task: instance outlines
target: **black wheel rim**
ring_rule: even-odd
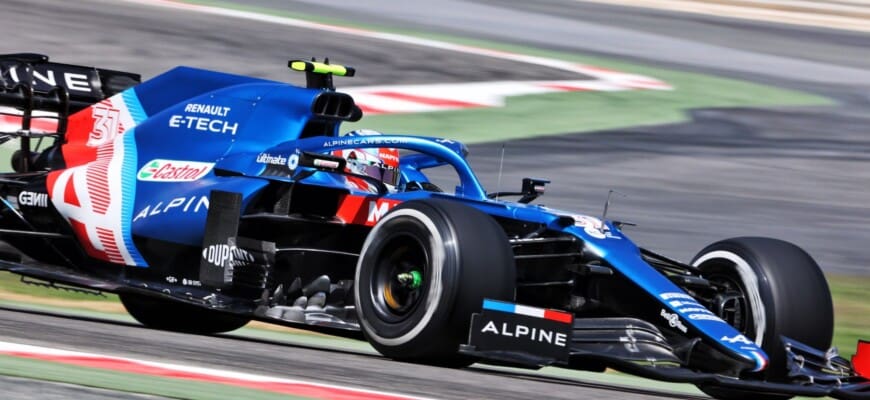
[[[751,309],[742,280],[726,269],[722,268],[714,268],[710,273],[706,274],[706,278],[720,288],[720,293],[714,298],[713,311],[727,323],[748,337],[754,340],[755,336]]]
[[[415,311],[425,300],[430,272],[430,256],[427,248],[416,236],[405,233],[395,233],[385,240],[375,263],[375,271],[371,275],[370,294],[377,316],[382,320],[389,323],[399,323],[413,316]]]

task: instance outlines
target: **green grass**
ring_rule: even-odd
[[[870,340],[870,300],[868,300],[868,289],[870,289],[870,278],[864,277],[838,276],[827,276],[834,300],[835,314],[835,330],[834,345],[838,347],[842,356],[851,357],[854,353],[858,339]]]
[[[453,138],[468,143],[500,141],[564,133],[586,132],[687,121],[686,112],[694,108],[785,106],[825,104],[823,100],[737,81],[721,82],[718,78],[691,76],[687,74],[682,74],[669,82],[683,85],[675,91],[655,91],[559,93],[509,98],[505,107],[409,114],[367,116],[359,122],[344,125],[344,129],[367,128],[388,132]],[[730,90],[740,91],[741,95],[729,95]]]

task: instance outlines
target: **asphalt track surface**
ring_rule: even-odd
[[[507,143],[502,190],[526,175],[548,177],[555,181],[543,201],[551,206],[598,214],[609,188],[628,194],[611,205],[611,217],[640,224],[627,233],[645,246],[683,260],[714,239],[738,235],[767,235],[792,241],[806,247],[828,271],[867,274],[870,191],[868,125],[870,38],[865,35],[693,16],[555,1],[466,2],[439,0],[422,9],[397,9],[393,2],[270,2],[275,5],[313,14],[349,16],[362,21],[407,28],[414,27],[566,50],[581,50],[664,66],[727,75],[830,95],[841,103],[838,107],[797,110],[696,110],[691,123],[608,132],[553,137]],[[337,55],[362,71],[354,85],[486,80],[494,74],[506,79],[558,78],[557,72],[498,61],[330,34],[108,1],[6,0],[0,5],[0,14],[8,16],[0,26],[0,52],[34,51],[48,53],[56,60],[73,63],[99,63],[102,67],[141,72],[146,78],[180,63],[289,81],[285,59],[316,54]],[[444,398],[596,398],[672,397],[669,393],[623,391],[617,387],[602,388],[579,381],[498,374],[477,369],[451,370],[396,363],[368,355],[222,337],[207,337],[158,332],[130,325],[0,310],[0,339],[121,355],[167,358],[178,361]],[[471,160],[488,188],[496,188],[501,143],[472,146]],[[3,380],[3,388],[15,388],[23,400],[42,389],[28,382]],[[464,5],[481,11],[457,13]],[[265,3],[269,0],[245,0],[249,3]],[[337,15],[338,5],[348,10]]]
[[[311,381],[335,383],[361,388],[390,391],[438,399],[510,399],[523,400],[532,398],[565,399],[589,398],[604,399],[638,399],[672,397],[671,392],[613,387],[569,379],[549,378],[522,373],[497,373],[475,367],[459,370],[400,363],[362,352],[323,349],[277,342],[222,336],[195,336],[147,329],[135,324],[110,321],[100,322],[46,314],[24,313],[0,308],[0,340],[39,345],[61,341],[64,348],[150,360],[160,357],[175,363]],[[28,399],[26,390],[22,397],[3,397],[11,400]],[[20,333],[27,332],[26,338]]]
[[[60,383],[4,376],[0,376],[0,385],[3,389],[3,397],[10,400],[25,399],[34,399],[34,393],[38,393],[39,400],[67,400],[71,399],[94,400],[161,400],[166,398],[154,396],[120,392]]]

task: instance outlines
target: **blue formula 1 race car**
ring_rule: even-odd
[[[49,62],[46,56],[26,53],[0,56],[0,97],[6,129],[0,140],[21,142],[11,157],[14,172],[0,174],[0,236],[7,245],[0,267],[35,281],[84,290],[117,293],[129,313],[147,327],[197,333],[225,332],[257,320],[367,339],[383,356],[452,367],[479,362],[535,368],[548,365],[599,371],[610,368],[654,379],[692,383],[716,398],[786,398],[796,395],[870,399],[867,360],[845,360],[831,349],[833,314],[829,288],[816,262],[798,246],[774,239],[743,236],[708,245],[689,263],[672,260],[638,246],[620,231],[621,223],[532,204],[543,192],[546,180],[525,179],[517,193],[487,193],[466,162],[467,148],[454,140],[361,131],[340,135],[340,123],[363,117],[352,97],[333,89],[332,76],[353,76],[353,68],[310,61],[291,61],[289,67],[307,73],[307,87],[180,66],[143,83],[136,74]],[[450,172],[450,188],[424,172],[439,166]]]

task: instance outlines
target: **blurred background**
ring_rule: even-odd
[[[829,275],[837,310],[837,344],[849,355],[857,337],[870,331],[870,306],[863,297],[870,279],[870,0],[592,0],[432,0],[424,2],[313,0],[78,0],[3,0],[0,53],[39,52],[57,61],[141,73],[144,80],[181,64],[302,84],[305,78],[286,69],[287,59],[317,57],[357,68],[356,78],[336,78],[337,89],[353,94],[367,116],[344,129],[368,128],[391,132],[445,137],[469,143],[471,162],[488,191],[515,190],[525,176],[551,179],[547,194],[537,201],[558,208],[600,216],[609,189],[624,193],[610,205],[609,217],[638,224],[625,230],[639,245],[685,262],[708,243],[733,236],[773,236],[805,247]],[[0,299],[58,306],[50,291],[23,286],[4,274]],[[59,301],[81,300],[76,294]]]

